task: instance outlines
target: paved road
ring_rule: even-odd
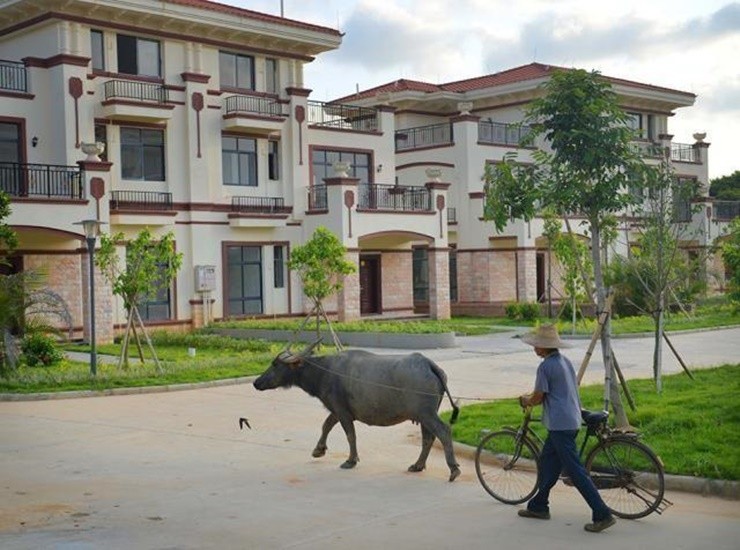
[[[418,428],[409,423],[385,429],[358,425],[359,465],[352,472],[338,469],[348,450],[343,434],[338,429],[330,435],[328,456],[314,460],[310,455],[325,414],[318,402],[297,389],[258,393],[248,384],[157,394],[0,403],[0,547],[5,549],[68,548],[134,548],[375,549],[383,546],[402,549],[542,547],[570,550],[598,543],[601,549],[643,548],[737,550],[740,537],[740,502],[676,492],[667,495],[676,504],[663,515],[636,521],[623,521],[599,536],[583,532],[582,526],[588,519],[588,509],[572,489],[559,485],[553,495],[553,518],[549,523],[516,518],[515,508],[495,502],[479,486],[470,460],[460,459],[464,474],[451,485],[441,451],[434,449],[425,472],[411,475],[405,470],[418,456]],[[471,397],[515,395],[531,388],[535,357],[527,347],[508,336],[466,340],[463,349],[428,351],[447,371],[453,393]],[[697,367],[736,359],[740,329],[675,337],[675,341],[689,363]],[[649,375],[649,342],[632,339],[615,342],[615,350],[628,376]],[[239,431],[237,418],[248,417],[253,430]],[[581,341],[570,353],[573,358],[582,358],[586,343]],[[600,379],[598,360],[593,361],[588,376]],[[679,372],[678,365],[666,365],[666,372]]]

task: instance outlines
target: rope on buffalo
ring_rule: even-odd
[[[429,392],[401,387],[375,382],[368,381],[342,373],[332,371],[313,361],[306,357],[302,360],[323,371],[334,375],[340,377],[361,382],[364,384],[375,386],[398,391],[403,391],[416,394],[423,395],[437,396],[439,394]],[[467,397],[452,395],[456,402],[461,400],[468,401],[483,401],[481,402],[493,401],[489,398],[471,397]]]

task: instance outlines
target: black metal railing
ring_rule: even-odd
[[[714,219],[720,221],[731,221],[740,216],[740,201],[713,201]]]
[[[524,124],[516,124],[502,123],[490,121],[479,121],[478,126],[478,141],[481,143],[507,145],[517,146],[523,143],[532,131],[531,126]]]
[[[398,130],[395,133],[395,148],[396,152],[443,145],[448,145],[453,143],[453,126],[450,122]]]
[[[663,148],[660,143],[657,143],[645,141],[635,141],[630,143],[630,145],[633,151],[643,157],[648,158],[662,158],[664,154]]]
[[[28,197],[58,199],[81,199],[85,198],[84,181],[84,171],[77,166],[34,164],[27,164],[4,162],[0,162],[0,190],[13,197]]]
[[[447,210],[447,220],[448,224],[451,223],[457,223],[456,207],[448,207]]]
[[[671,160],[682,162],[699,162],[698,149],[695,149],[692,144],[671,143]]]
[[[18,92],[28,92],[27,77],[27,71],[25,65],[21,62],[16,62],[4,60],[0,60],[0,89]]]
[[[432,211],[432,194],[430,190],[424,187],[374,184],[361,184],[358,189],[358,208],[362,209],[377,210],[410,211]]]
[[[283,197],[263,197],[233,196],[231,203],[231,211],[239,213],[289,213],[291,208],[285,206]]]
[[[111,191],[110,210],[130,209],[137,210],[148,210],[169,211],[173,209],[172,193],[168,192],[158,192],[124,190],[120,191]]]
[[[308,193],[308,210],[325,210],[328,208],[327,189],[326,185],[322,184],[318,185],[310,186]]]
[[[307,118],[308,123],[312,125],[337,129],[361,131],[376,131],[378,128],[378,110],[371,108],[348,105],[308,101],[307,105],[308,109]]]
[[[110,80],[105,82],[104,87],[105,100],[116,99],[124,99],[161,104],[167,103],[169,99],[168,95],[168,91],[162,84],[122,80]]]
[[[224,105],[226,114],[243,113],[252,113],[270,116],[279,116],[284,117],[288,116],[284,105],[273,98],[244,95],[233,95],[226,98]]]

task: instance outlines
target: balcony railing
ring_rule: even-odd
[[[165,104],[169,101],[168,91],[163,85],[155,83],[133,81],[121,80],[111,80],[104,83],[104,94],[106,100],[117,99],[123,99],[160,104]]]
[[[172,193],[166,192],[158,192],[124,190],[120,191],[111,191],[110,207],[111,211],[126,209],[133,210],[142,210],[169,211],[173,209]]]
[[[0,89],[16,92],[28,92],[27,79],[27,72],[24,63],[2,60],[0,60]]]
[[[225,114],[248,113],[269,116],[279,116],[284,117],[288,116],[284,105],[273,98],[256,96],[242,95],[232,95],[225,99]]]
[[[23,197],[57,199],[85,199],[84,184],[84,171],[77,166],[73,166],[0,162],[0,190],[13,197]]]
[[[740,201],[713,201],[714,219],[718,221],[731,221],[740,216]]]
[[[365,131],[378,131],[378,113],[376,109],[342,104],[338,104],[308,101],[307,105],[308,109],[307,120],[310,125],[346,130]]]
[[[662,158],[664,154],[661,144],[647,141],[633,141],[631,145],[634,152],[639,154],[643,157],[657,159]]]
[[[698,149],[695,149],[692,144],[671,143],[671,160],[681,162],[699,162]]]
[[[478,139],[479,143],[519,146],[523,141],[532,132],[532,128],[528,125],[522,124],[511,124],[488,121],[479,121],[478,126]]]
[[[291,212],[291,207],[285,206],[283,197],[262,197],[232,196],[231,208],[232,212],[239,213],[281,214]]]
[[[430,190],[424,187],[412,186],[404,186],[373,184],[361,184],[358,189],[358,208],[362,209],[377,210],[410,211],[432,211],[432,194]]]
[[[453,143],[453,127],[451,123],[436,124],[399,130],[395,131],[395,148],[396,152],[443,145],[448,145]]]
[[[328,208],[327,189],[326,185],[322,184],[318,185],[310,186],[308,193],[308,206],[309,210],[325,210]]]

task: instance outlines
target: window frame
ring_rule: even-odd
[[[219,84],[222,89],[231,89],[256,91],[255,80],[255,60],[254,56],[245,54],[240,54],[232,52],[219,50]],[[225,71],[223,70],[225,58],[233,58],[233,82],[225,82],[224,76]],[[248,61],[248,73],[247,75],[248,81],[245,86],[240,85],[239,59],[243,59]]]
[[[90,33],[91,37],[91,67],[93,71],[99,70],[100,71],[105,71],[106,66],[105,47],[105,36],[103,31],[96,29],[91,29]],[[99,36],[99,45],[93,38]],[[99,61],[99,63],[95,62]]]
[[[330,178],[334,176],[333,164],[338,161],[348,162],[350,166],[349,177],[360,179],[360,184],[367,183],[373,183],[374,171],[372,170],[373,162],[373,151],[361,150],[335,149],[324,147],[312,148],[311,155],[311,163],[312,185],[319,185],[323,184],[325,178]],[[357,163],[357,158],[363,158],[367,160],[366,164]],[[316,158],[319,154],[323,157],[320,159]]]
[[[116,37],[118,72],[122,74],[129,74],[139,76],[162,78],[162,44],[159,40],[119,33]],[[149,55],[142,56],[140,46],[143,42],[157,45],[156,74],[150,74],[146,72],[142,72],[142,63],[139,58],[149,59]],[[126,51],[125,44],[127,40],[135,44],[135,51]],[[134,60],[126,59],[127,63],[121,63],[122,55],[130,55]],[[130,73],[128,65],[133,65],[135,71]],[[126,70],[122,70],[121,65],[126,66]]]
[[[268,179],[272,181],[280,181],[280,142],[276,140],[268,140]]]
[[[227,316],[239,316],[260,315],[264,313],[265,301],[264,275],[263,271],[264,267],[264,255],[263,246],[246,243],[241,244],[233,243],[225,244],[224,257],[226,277],[224,291]],[[252,266],[255,265],[259,266],[256,272],[259,278],[258,284],[259,288],[259,295],[245,295],[245,274],[246,266]],[[240,275],[241,296],[237,297],[232,297],[231,291],[233,282],[232,279],[232,267],[239,267]],[[259,306],[258,311],[243,311],[237,312],[233,311],[233,302],[241,302],[241,309],[245,310],[245,304],[258,302]],[[245,249],[251,249],[258,251],[258,260],[245,259]],[[236,263],[231,263],[231,249],[239,249],[240,260]]]
[[[245,187],[259,187],[258,147],[258,139],[239,135],[223,134],[221,142],[222,174],[222,185]],[[226,154],[231,155],[236,155],[237,178],[237,182],[226,182]],[[236,149],[225,149],[225,141],[230,139],[236,140]],[[246,149],[241,151],[238,146],[243,142],[249,142],[253,144],[253,150]],[[246,157],[247,161],[245,165],[246,171],[245,177],[243,181],[241,171],[242,167],[241,160],[242,155]],[[253,181],[251,181],[250,174],[253,174]]]
[[[278,73],[279,61],[275,58],[267,57],[265,60],[265,92],[271,94],[279,95],[279,71]]]
[[[128,180],[162,182],[166,181],[166,138],[164,129],[146,128],[131,126],[121,126],[120,129],[121,180]],[[140,177],[130,172],[126,173],[127,167],[124,157],[126,150],[138,150],[138,164],[141,172]],[[145,154],[153,150],[158,150],[160,155],[158,155],[161,166],[161,173],[156,174],[158,177],[148,177],[151,170],[146,160],[152,156]],[[161,135],[161,143],[144,143],[143,137],[146,133],[157,133]],[[128,133],[133,130],[137,131],[139,135],[138,143],[132,142],[125,142],[124,132]]]
[[[285,274],[286,262],[285,245],[273,245],[273,287],[277,289],[281,289],[285,288],[286,272]]]

